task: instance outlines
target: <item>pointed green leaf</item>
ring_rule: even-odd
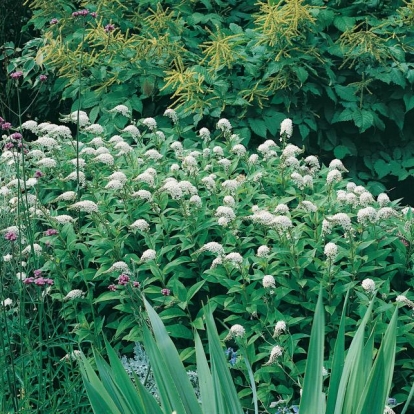
[[[322,373],[324,352],[324,313],[322,299],[323,295],[321,286],[315,311],[314,320],[311,332],[310,342],[303,386],[303,391],[299,410],[301,414],[309,414],[322,413],[324,409],[324,400],[322,395],[323,377]]]

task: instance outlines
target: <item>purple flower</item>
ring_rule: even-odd
[[[115,25],[113,24],[107,24],[104,28],[105,32],[108,33],[109,33],[115,30]]]
[[[54,25],[58,23],[60,21],[56,18],[52,18],[54,19],[51,19],[49,23],[50,25]]]
[[[95,12],[91,12],[90,15],[91,17],[96,18],[97,17],[97,13]]]
[[[46,279],[42,278],[44,277],[41,277],[34,279],[34,284],[39,285],[37,286],[42,286],[46,284]]]
[[[118,278],[118,284],[121,285],[125,285],[129,282],[130,278],[129,276],[125,274],[121,274]]]
[[[45,278],[47,279],[44,279],[46,284],[50,285],[50,286],[54,284],[54,280],[49,278]]]
[[[13,148],[14,148],[14,144],[12,142],[8,142],[4,145],[4,149],[7,150],[9,150]]]
[[[136,281],[133,282],[133,287],[138,288],[140,287],[140,282]]]
[[[47,76],[43,74],[42,73],[39,77],[39,79],[41,82],[45,82],[47,80]]]
[[[22,134],[18,133],[20,132],[16,132],[12,134],[11,133],[10,138],[15,140],[19,140],[23,138]]]
[[[11,127],[11,123],[7,122],[3,122],[5,123],[2,123],[2,129],[5,130],[9,130]]]
[[[58,231],[55,229],[47,229],[44,233],[45,236],[50,236],[58,234]]]
[[[161,289],[161,294],[165,296],[169,296],[171,292],[170,289],[164,288],[165,289]]]
[[[42,273],[42,271],[38,269],[36,270],[34,270],[33,273],[36,278],[41,277]]]
[[[15,71],[16,72],[12,72],[10,75],[11,78],[13,79],[17,79],[23,76],[23,72],[21,71]]]
[[[108,286],[108,289],[111,291],[116,291],[117,290],[116,285],[112,284]]]
[[[18,236],[16,235],[18,234],[12,231],[10,231],[5,234],[5,239],[11,241],[16,241]]]
[[[4,123],[5,121],[1,116],[0,119],[0,124]]]
[[[43,174],[40,170],[38,170],[34,173],[34,177],[36,178],[40,178],[44,175]]]
[[[26,284],[30,284],[34,282],[34,278],[33,277],[29,277],[25,279],[24,279],[23,283]]]

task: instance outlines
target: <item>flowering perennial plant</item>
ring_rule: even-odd
[[[145,118],[118,130],[118,135],[106,134],[106,126],[89,120],[88,114],[79,111],[63,117],[64,122],[80,123],[78,156],[67,130],[58,125],[27,123],[20,138],[11,124],[2,141],[1,168],[14,172],[1,177],[0,208],[16,218],[17,225],[5,224],[1,232],[4,253],[1,264],[7,287],[15,286],[18,292],[36,293],[40,301],[53,303],[65,323],[74,327],[70,334],[80,344],[100,341],[102,329],[121,345],[143,339],[134,316],[142,313],[142,294],[155,304],[171,335],[183,343],[193,337],[192,328],[203,324],[202,304],[210,300],[217,308],[216,314],[223,326],[222,338],[248,347],[248,355],[255,360],[258,393],[263,408],[282,394],[287,399],[297,402],[303,371],[303,353],[308,340],[317,287],[322,284],[327,298],[326,307],[332,318],[332,331],[326,333],[330,340],[339,326],[338,314],[348,289],[354,292],[348,318],[358,320],[361,308],[378,292],[379,312],[384,312],[397,301],[404,305],[405,318],[411,318],[412,300],[395,292],[405,292],[414,286],[411,278],[413,266],[414,220],[412,210],[403,210],[384,193],[376,198],[365,187],[348,182],[344,165],[336,159],[327,168],[314,156],[288,141],[294,136],[291,120],[285,120],[280,130],[281,146],[268,139],[251,153],[239,136],[237,125],[225,119],[218,121],[216,130],[182,128],[182,119],[171,109],[166,112],[168,127],[159,118]],[[131,116],[128,105],[118,105],[110,112],[114,120]],[[20,303],[16,292],[5,290],[0,299],[3,303]],[[232,369],[241,384],[246,373],[241,362]],[[327,349],[326,368],[331,369],[331,349]],[[412,348],[401,336],[399,349]],[[21,142],[27,153],[17,146],[9,147],[8,142]],[[38,138],[27,142],[26,130]],[[400,385],[405,381],[403,373],[394,380]],[[279,388],[271,378],[279,377],[283,387]]]

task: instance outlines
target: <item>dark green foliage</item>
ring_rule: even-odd
[[[385,189],[376,180],[386,184],[395,177],[402,181],[412,175],[414,147],[410,143],[412,139],[414,98],[412,87],[414,79],[412,27],[414,12],[413,3],[404,1],[376,2],[301,1],[297,0],[262,3],[239,1],[166,2],[128,0],[123,2],[101,1],[97,6],[84,0],[81,5],[99,13],[97,18],[72,18],[71,13],[80,5],[68,0],[53,2],[37,0],[30,3],[35,15],[30,22],[50,40],[40,48],[45,69],[57,76],[50,86],[51,94],[73,102],[72,109],[76,109],[78,93],[82,96],[82,107],[91,110],[91,117],[108,123],[106,109],[121,102],[129,104],[136,115],[156,114],[160,107],[173,106],[188,114],[195,112],[194,123],[224,116],[230,118],[238,117],[244,141],[265,139],[275,135],[278,123],[288,114],[298,126],[301,139],[309,150],[320,155],[344,159],[353,176],[365,182],[371,180],[370,187],[375,194]],[[22,66],[33,48],[30,44],[8,70]],[[116,30],[107,35],[102,28],[111,21]],[[48,24],[54,17],[60,21],[56,26]]]

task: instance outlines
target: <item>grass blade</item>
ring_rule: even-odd
[[[301,414],[308,414],[323,413],[324,407],[324,399],[322,394],[323,380],[322,370],[323,368],[324,346],[324,313],[322,297],[322,288],[321,286],[315,312],[314,321],[312,326],[309,349],[305,372],[302,397],[299,410]]]

